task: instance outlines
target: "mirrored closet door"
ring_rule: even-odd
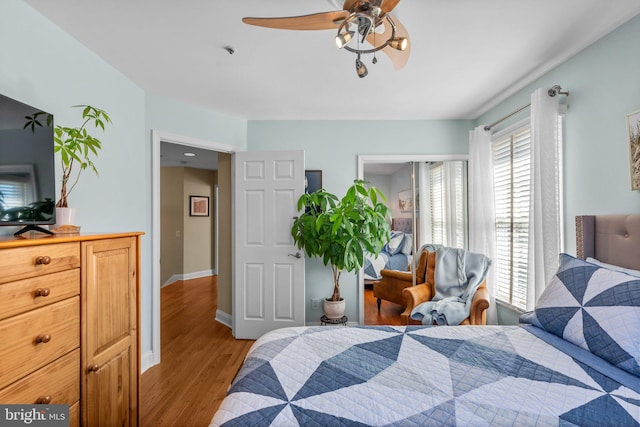
[[[467,156],[376,156],[360,156],[358,168],[359,178],[367,181],[381,190],[386,197],[391,216],[392,238],[384,253],[386,263],[384,267],[380,266],[381,260],[377,259],[379,265],[373,268],[364,269],[360,279],[360,324],[365,323],[363,301],[364,284],[370,285],[380,278],[380,269],[412,270],[415,285],[415,268],[411,268],[418,259],[421,247],[426,244],[439,244],[453,247],[468,248],[467,187]],[[402,240],[402,248],[397,248],[393,243]],[[404,233],[404,240],[396,236]]]

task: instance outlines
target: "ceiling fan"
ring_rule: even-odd
[[[295,30],[314,30],[337,29],[335,40],[337,47],[357,54],[356,65],[356,70],[359,77],[365,77],[369,72],[361,59],[361,55],[368,54],[374,54],[373,63],[377,63],[376,52],[382,51],[389,57],[395,69],[402,69],[406,64],[410,54],[409,36],[403,25],[390,13],[398,4],[400,0],[345,0],[342,10],[300,16],[267,18],[245,17],[242,21],[247,24],[269,28]]]

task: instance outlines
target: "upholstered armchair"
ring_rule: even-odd
[[[401,321],[402,325],[417,324],[421,323],[410,318],[413,308],[422,303],[431,300],[435,294],[435,278],[436,252],[429,252],[425,250],[421,255],[421,262],[424,255],[427,259],[426,266],[425,279],[422,284],[403,288],[402,293],[403,300],[402,305],[407,308],[401,315]],[[473,296],[469,317],[459,324],[463,325],[486,325],[486,309],[489,307],[490,301],[485,279],[480,285]]]
[[[381,300],[389,301],[400,305],[404,307],[403,290],[408,287],[412,287],[413,283],[412,272],[408,271],[389,270],[384,269],[380,272],[382,279],[373,283],[373,290],[374,296],[377,300],[378,311],[380,310]],[[416,266],[416,284],[421,284],[425,282],[425,274],[427,270],[427,260],[428,252],[423,250]]]

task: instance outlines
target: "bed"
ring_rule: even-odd
[[[412,229],[412,218],[392,218],[390,241],[384,246],[380,254],[365,253],[363,269],[365,284],[371,284],[376,281],[381,279],[381,270],[386,269],[392,270],[407,271],[412,261],[412,244],[413,240]]]
[[[640,215],[577,217],[577,254],[591,261],[565,254],[560,254],[560,267],[536,304],[536,310],[523,316],[524,324],[511,326],[409,326],[313,327],[284,328],[266,334],[254,343],[211,424],[215,426],[294,425],[328,426],[349,425],[493,425],[640,426],[640,282],[640,238]]]

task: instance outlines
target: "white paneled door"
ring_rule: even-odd
[[[294,246],[291,231],[294,217],[298,215],[296,202],[304,190],[304,151],[273,152],[235,152],[234,172],[235,226],[233,312],[233,335],[239,339],[255,339],[267,332],[278,328],[304,325],[305,315],[305,264],[304,255]]]

